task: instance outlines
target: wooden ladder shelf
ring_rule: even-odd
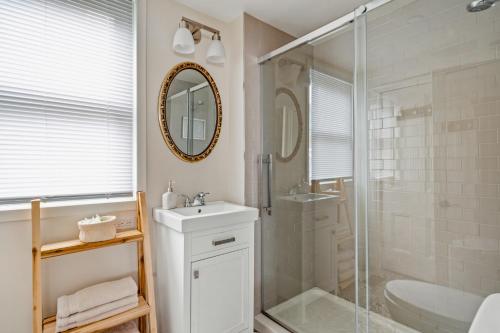
[[[137,229],[117,233],[115,239],[91,243],[84,243],[77,240],[73,240],[49,244],[41,245],[40,226],[40,199],[33,200],[31,204],[32,226],[33,299],[33,333],[54,333],[56,328],[55,315],[42,320],[41,266],[41,260],[48,258],[85,251],[137,241],[138,279],[139,302],[136,307],[111,317],[65,331],[64,333],[88,333],[101,331],[135,319],[139,319],[139,331],[145,333],[149,327],[149,333],[157,333],[157,328],[151,254],[151,245],[145,196],[145,192],[137,192]]]

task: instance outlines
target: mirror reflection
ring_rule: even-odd
[[[289,89],[281,88],[276,90],[275,110],[277,118],[277,130],[276,135],[280,135],[280,139],[276,141],[278,145],[276,154],[278,159],[285,161],[291,160],[296,153],[300,145],[300,140],[302,128],[301,113],[297,99]]]
[[[168,91],[166,104],[167,108],[167,113],[166,120],[170,136],[177,148],[187,155],[196,155],[200,154],[208,148],[215,133],[217,118],[216,104],[214,94],[207,80],[199,71],[188,68],[179,72],[172,81]]]

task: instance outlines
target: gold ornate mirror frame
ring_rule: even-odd
[[[219,91],[214,80],[206,69],[202,66],[193,62],[184,62],[176,65],[168,72],[163,81],[161,86],[158,103],[159,107],[158,113],[160,129],[165,142],[174,155],[185,161],[192,162],[197,162],[206,158],[213,150],[219,138],[221,129],[222,119],[222,105]],[[176,76],[182,71],[189,69],[198,71],[207,81],[210,86],[213,93],[216,107],[216,120],[215,129],[210,143],[202,152],[196,155],[190,155],[183,152],[175,143],[169,131],[168,124],[166,120],[169,111],[167,108],[167,97],[170,86]]]

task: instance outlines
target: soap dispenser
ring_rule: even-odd
[[[177,194],[173,192],[173,183],[175,183],[171,180],[170,179],[169,184],[167,191],[162,196],[162,208],[165,209],[172,209],[176,207],[177,201]]]

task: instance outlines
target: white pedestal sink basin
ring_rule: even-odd
[[[473,320],[472,324],[470,328],[469,333],[481,333],[496,332],[500,332],[500,293],[488,295],[479,308]]]
[[[165,225],[179,232],[189,232],[242,223],[248,223],[248,221],[255,221],[258,217],[258,210],[255,208],[247,207],[223,201],[210,202],[203,206],[179,208],[169,210],[165,209],[154,209],[154,218],[157,222]]]

